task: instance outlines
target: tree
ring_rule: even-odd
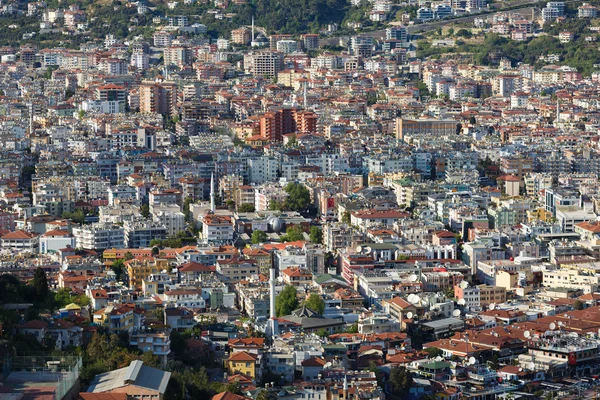
[[[134,259],[134,258],[133,254],[129,251],[127,251],[124,256],[124,260],[127,261]]]
[[[264,231],[256,229],[252,233],[251,240],[252,244],[257,244],[266,242],[268,240],[268,236],[267,235]]]
[[[121,259],[119,259],[114,261],[111,267],[112,271],[114,272],[116,276],[116,280],[119,281],[122,279],[125,269],[124,261]]]
[[[48,285],[46,274],[44,270],[39,266],[34,273],[33,281],[33,285],[35,293],[35,299],[38,301],[43,301],[47,298],[49,290]]]
[[[286,285],[282,291],[276,298],[275,304],[276,312],[277,317],[288,315],[294,310],[298,307],[297,291],[295,287],[291,285]]]
[[[358,333],[358,323],[355,323],[346,328],[345,332],[348,333]]]
[[[329,336],[329,332],[326,329],[322,328],[318,330],[317,329],[316,334],[320,337],[327,337]]]
[[[271,400],[271,398],[268,391],[267,390],[263,390],[257,395],[256,400]]]
[[[145,204],[140,207],[140,213],[145,219],[149,218],[150,214],[149,205],[147,204]]]
[[[317,312],[317,313],[322,315],[324,313],[325,307],[325,303],[322,297],[315,293],[313,293],[305,300],[304,305],[311,310]]]
[[[402,398],[407,394],[412,384],[412,377],[405,367],[396,367],[391,369],[389,378],[390,392],[395,396]]]
[[[302,184],[296,183],[291,182],[286,185],[285,190],[288,196],[284,203],[285,209],[293,211],[303,211],[307,209],[311,202],[310,197],[310,193],[306,187]]]
[[[284,242],[291,242],[304,240],[303,231],[298,227],[292,226],[294,227],[288,227],[286,230],[286,234],[282,236],[281,237],[281,241]]]
[[[85,294],[79,295],[73,295],[70,288],[62,288],[55,292],[54,293],[54,306],[57,308],[62,308],[69,304],[73,303],[78,305],[82,307],[86,307],[90,304],[90,300]]]
[[[573,308],[576,310],[583,310],[585,305],[582,301],[578,300],[576,300],[573,305]]]
[[[345,211],[342,216],[342,220],[341,222],[346,224],[350,224],[351,220],[351,215],[349,211]]]
[[[190,210],[190,204],[194,203],[193,202],[193,199],[189,196],[188,195],[184,201],[183,208],[184,218],[187,223],[193,222],[192,220],[193,216]]]
[[[154,368],[158,368],[160,366],[161,362],[160,363],[160,358],[151,351],[146,351],[141,355],[140,359],[143,363],[146,366]]]
[[[309,235],[311,243],[318,243],[318,244],[322,243],[323,238],[323,234],[322,229],[316,226],[311,226]]]
[[[440,349],[435,347],[430,347],[422,350],[427,353],[430,359],[431,358],[435,358],[439,356],[443,356],[443,350]]]
[[[255,207],[254,204],[248,203],[243,203],[238,207],[238,211],[241,212],[253,212],[255,211]]]

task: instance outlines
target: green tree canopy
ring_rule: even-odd
[[[118,259],[113,262],[113,263],[111,267],[112,271],[116,274],[116,279],[117,281],[121,281],[123,277],[125,269],[124,261],[122,259]]]
[[[33,285],[35,292],[35,299],[38,301],[42,301],[46,299],[49,291],[47,279],[45,271],[39,266],[34,273],[33,281]]]
[[[285,190],[288,196],[284,203],[285,209],[293,211],[302,211],[306,210],[311,203],[310,197],[310,193],[304,185],[297,183],[290,182],[286,185]]]
[[[310,309],[322,315],[324,313],[325,307],[325,303],[322,297],[316,293],[312,293],[306,300],[304,303],[305,306]]]
[[[268,240],[268,236],[267,235],[264,231],[257,229],[252,232],[251,241],[253,244],[257,244],[266,242]]]
[[[291,226],[293,227],[288,227],[286,230],[286,234],[282,236],[281,237],[281,241],[284,242],[291,242],[304,240],[303,232],[300,228],[296,226]]]
[[[255,211],[255,207],[254,204],[248,203],[243,203],[238,207],[238,211],[241,212],[253,212]]]
[[[294,310],[298,307],[297,291],[295,287],[291,285],[286,285],[282,291],[276,298],[275,306],[276,312],[277,317],[288,315]]]
[[[82,307],[87,307],[90,303],[89,297],[84,294],[78,295],[74,295],[69,288],[62,288],[55,292],[54,293],[54,304],[56,308],[62,308],[69,304],[73,303],[78,305]]]
[[[316,226],[311,226],[309,235],[311,243],[315,243],[319,244],[322,243],[323,237],[323,233],[322,229]]]
[[[412,384],[412,377],[408,370],[404,367],[396,367],[391,369],[389,378],[390,390],[393,395],[402,398],[406,396]]]
[[[430,347],[422,350],[428,354],[430,358],[434,358],[439,356],[443,356],[443,352],[441,349],[434,347]]]

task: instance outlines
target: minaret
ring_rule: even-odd
[[[252,44],[253,42],[254,44],[255,38],[254,21],[254,16],[252,16],[252,39],[251,46]]]
[[[272,337],[276,336],[278,333],[278,322],[276,317],[275,302],[275,270],[272,266],[270,269],[269,290],[270,288],[270,318],[267,325],[266,334]]]
[[[213,212],[213,214],[215,210],[215,206],[214,179],[214,173],[211,173],[211,179],[210,198],[210,202],[211,212]]]
[[[343,399],[346,400],[348,399],[348,384],[347,375],[344,376],[343,387]]]
[[[556,114],[556,121],[559,122],[560,122],[560,101],[557,97]]]

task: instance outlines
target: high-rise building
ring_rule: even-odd
[[[274,77],[277,73],[283,69],[283,53],[275,51],[266,50],[266,51],[255,52],[244,55],[244,64],[246,72],[251,73],[256,76],[261,76]]]
[[[169,46],[164,49],[164,66],[175,65],[181,68],[182,67],[189,65],[192,63],[193,54],[191,49],[186,46]]]
[[[313,112],[304,110],[299,110],[295,108],[283,108],[274,112],[269,112],[262,115],[259,120],[260,126],[260,136],[265,137],[274,142],[279,142],[283,140],[283,135],[296,132],[305,133],[315,133],[317,130],[317,116]]]
[[[170,114],[172,109],[175,104],[177,97],[177,86],[172,82],[162,81],[164,82],[143,82],[139,87],[139,91],[140,113],[147,113]]]
[[[319,35],[317,34],[305,34],[301,36],[303,41],[303,46],[305,50],[311,50],[318,49],[319,47]]]
[[[252,34],[250,29],[243,27],[241,28],[235,29],[231,31],[231,42],[233,43],[246,45],[249,44],[252,38]]]

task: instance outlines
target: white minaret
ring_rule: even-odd
[[[560,101],[557,97],[556,114],[556,121],[559,122],[560,122]]]
[[[275,304],[275,269],[271,267],[270,272],[269,286],[270,290],[270,318],[267,324],[266,331],[266,335],[273,337],[278,335],[278,322],[276,317]]]
[[[252,39],[251,44],[254,43],[255,39],[254,21],[254,16],[252,16]]]
[[[347,399],[348,397],[348,384],[347,375],[344,375],[343,388],[343,395],[344,399]]]
[[[211,173],[211,179],[210,198],[210,204],[211,210],[214,214],[215,209],[215,205],[214,180],[214,173]]]

